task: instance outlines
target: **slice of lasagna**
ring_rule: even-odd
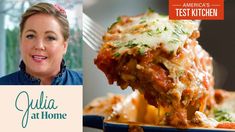
[[[166,16],[162,16],[152,11],[149,11],[144,14],[131,17],[127,16],[119,17],[116,22],[111,26],[103,37],[104,42],[99,52],[97,57],[94,61],[98,68],[104,72],[108,79],[110,84],[117,83],[123,90],[129,86],[133,89],[138,89],[143,94],[148,103],[158,108],[159,107],[164,108],[166,119],[169,125],[186,127],[191,123],[191,119],[194,118],[196,111],[205,112],[206,107],[210,107],[213,102],[212,98],[214,93],[213,89],[214,81],[212,74],[212,59],[209,55],[198,43],[196,39],[200,36],[197,23],[189,20],[171,20]]]

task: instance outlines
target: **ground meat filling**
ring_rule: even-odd
[[[193,30],[190,33],[185,30],[187,26],[182,25],[185,21],[165,21],[161,23],[164,26],[160,27],[155,23],[158,23],[166,18],[155,19],[159,21],[148,20],[152,22],[146,23],[149,17],[160,17],[153,13],[149,12],[143,16],[129,17],[123,17],[109,29],[103,38],[104,42],[99,52],[97,57],[94,61],[98,68],[104,72],[108,79],[110,84],[117,83],[122,89],[126,89],[129,85],[133,90],[138,89],[143,94],[148,103],[156,107],[164,107],[166,115],[164,119],[168,125],[187,127],[190,123],[190,119],[193,118],[195,111],[205,112],[206,107],[209,108],[213,105],[212,96],[213,98],[213,88],[214,82],[212,74],[212,59],[209,55],[198,43],[197,39],[200,35],[199,30]],[[146,39],[145,43],[142,42],[142,39]],[[154,25],[159,28],[156,29],[152,26]],[[168,23],[170,25],[164,25],[164,23]],[[162,42],[158,41],[164,38]],[[164,43],[162,43],[166,40],[170,40]],[[156,41],[160,43],[151,43]],[[182,42],[181,38],[185,38]],[[188,26],[194,26],[189,24]]]

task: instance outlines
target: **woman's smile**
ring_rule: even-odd
[[[41,63],[46,61],[48,57],[47,57],[43,55],[32,55],[33,62],[34,61],[38,63]]]

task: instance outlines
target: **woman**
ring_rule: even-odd
[[[39,3],[32,6],[22,15],[22,19],[20,25],[20,48],[22,60],[20,64],[20,70],[4,77],[0,78],[0,85],[81,85],[83,81],[81,73],[80,73],[67,69],[64,62],[63,57],[66,53],[68,45],[69,31],[69,25],[66,14],[65,10],[61,7],[57,5],[53,5],[48,3]]]

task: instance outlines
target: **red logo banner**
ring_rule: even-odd
[[[169,0],[169,18],[172,19],[183,19],[200,20],[224,20],[224,0]]]

